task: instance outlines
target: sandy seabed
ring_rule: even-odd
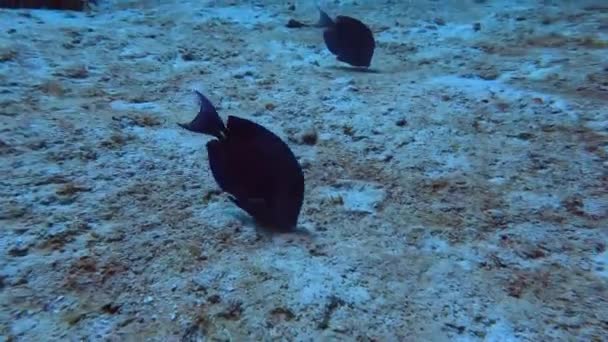
[[[607,341],[608,329],[608,7],[604,1],[359,1],[329,1],[323,6],[332,15],[350,15],[364,20],[373,30],[378,44],[371,72],[356,72],[340,64],[325,48],[319,28],[286,29],[289,18],[314,22],[318,15],[312,1],[105,1],[88,13],[0,9],[0,341],[205,341],[330,341]],[[180,129],[175,123],[190,120],[199,110],[192,89],[200,89],[216,104],[221,115],[236,114],[264,125],[289,142],[305,171],[306,195],[299,227],[310,233],[271,235],[261,231],[219,191],[208,168],[204,137]]]

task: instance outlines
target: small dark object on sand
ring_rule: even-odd
[[[286,25],[287,28],[298,28],[311,26],[294,19],[290,19]]]
[[[183,128],[195,132],[214,136],[216,139],[209,141],[207,147],[210,167],[213,175],[220,188],[231,195],[231,201],[248,213],[261,225],[277,232],[292,232],[296,230],[297,222],[303,201],[304,189],[304,176],[300,165],[288,145],[277,136],[262,126],[251,121],[230,115],[225,126],[211,102],[204,95],[197,91],[201,106],[198,114],[189,124],[178,124]]]
[[[96,1],[84,0],[0,0],[0,8],[27,9],[40,9],[63,10],[83,11],[87,9],[90,3],[96,4]]]

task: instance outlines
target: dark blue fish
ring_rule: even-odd
[[[334,21],[323,11],[319,8],[320,14],[320,18],[316,26],[326,28],[323,35],[326,45],[332,54],[336,55],[338,60],[357,67],[369,67],[371,62],[375,47],[375,42],[372,31],[362,22],[354,18],[346,16],[337,16]]]
[[[27,0],[0,0],[0,8],[16,8],[39,9],[67,10],[82,11],[87,8],[89,3],[97,4],[97,0]]]
[[[230,115],[225,126],[215,108],[204,95],[196,91],[200,101],[200,112],[189,124],[178,124],[182,127],[191,131],[210,135],[217,138],[206,143],[211,172],[220,188],[231,195],[230,199],[238,206],[249,214],[260,224],[277,231],[287,232],[295,230],[303,201],[304,189],[304,176],[298,161],[285,142],[264,127],[251,121]]]

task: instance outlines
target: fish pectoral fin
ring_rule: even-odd
[[[229,196],[229,199],[240,208],[248,213],[256,219],[261,220],[265,220],[268,215],[268,207],[266,202],[263,198],[259,198],[239,199],[233,196]]]
[[[236,204],[241,203],[248,203],[256,205],[265,205],[266,201],[262,198],[251,198],[243,200],[240,200],[235,197],[236,196],[230,195],[229,196],[229,200]]]
[[[261,205],[266,206],[266,201],[264,199],[260,198],[251,198],[253,199],[248,199],[248,202],[253,205]]]

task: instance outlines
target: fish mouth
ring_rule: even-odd
[[[356,72],[362,73],[381,74],[382,72],[380,70],[368,67],[355,66],[333,65],[335,66],[330,66],[330,68],[343,71]]]
[[[363,68],[369,68],[370,64],[371,60],[372,59],[363,61],[360,59],[356,59],[350,60],[346,59],[343,55],[338,55],[336,58],[337,60],[348,64],[352,66],[352,67]]]

